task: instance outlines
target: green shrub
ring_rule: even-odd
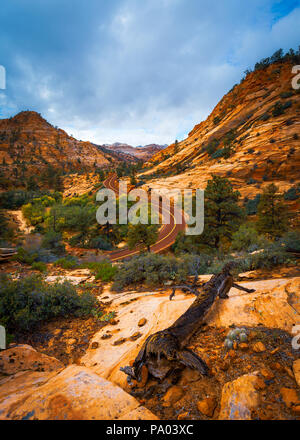
[[[239,268],[240,272],[261,269],[270,269],[277,266],[284,264],[294,264],[295,262],[291,257],[279,243],[276,242],[271,244],[261,252],[258,252],[254,254],[250,254],[241,260],[239,260]]]
[[[288,189],[284,194],[284,199],[287,200],[292,200],[290,201],[297,200],[299,198],[300,192],[300,185],[296,186],[294,186]]]
[[[33,275],[19,280],[13,280],[9,277],[5,275],[1,277],[0,288],[0,323],[6,327],[8,331],[18,332],[23,331],[28,331],[34,329],[38,324],[57,317],[84,316],[90,315],[96,304],[96,299],[89,293],[78,294],[74,286],[67,282],[61,283],[50,284],[43,281],[40,276]]]
[[[65,251],[65,247],[63,243],[62,242],[62,237],[61,233],[50,230],[44,236],[42,242],[42,246],[46,249],[48,249],[58,254],[63,254]]]
[[[105,238],[101,236],[97,236],[90,239],[88,244],[90,248],[96,249],[107,250],[112,250],[113,247],[111,243]]]
[[[247,215],[254,215],[257,213],[258,203],[259,205],[261,195],[259,194],[257,194],[254,199],[250,199],[246,201],[245,207]]]
[[[115,276],[115,281],[113,285],[114,290],[120,291],[127,286],[131,286],[142,283],[148,286],[162,285],[164,282],[172,280],[177,281],[183,281],[186,277],[188,273],[188,270],[181,260],[174,257],[160,255],[158,254],[148,253],[148,254],[136,256],[122,264]]]
[[[234,149],[229,145],[221,149],[215,151],[211,156],[214,160],[215,159],[223,157],[226,159],[230,157],[234,152]]]
[[[231,243],[232,250],[241,251],[251,251],[251,252],[255,250],[260,249],[267,244],[267,240],[263,237],[258,234],[254,227],[246,224],[240,226],[239,230],[234,233],[232,237],[232,245]]]
[[[74,269],[79,266],[78,265],[77,260],[73,257],[63,257],[65,258],[61,258],[55,261],[54,265],[62,268],[67,270],[68,269]]]
[[[37,252],[32,251],[28,251],[21,247],[17,249],[17,254],[12,258],[19,262],[31,265],[37,260],[38,256]]]
[[[100,279],[104,282],[109,282],[113,280],[118,270],[114,265],[113,267],[111,263],[107,261],[102,261],[104,262],[96,262],[84,263],[81,267],[86,267],[90,269],[93,273],[95,276],[96,280]]]
[[[37,270],[41,272],[46,272],[47,270],[47,265],[44,263],[40,261],[38,262],[33,262],[32,265],[32,269]]]
[[[280,242],[284,247],[284,249],[288,252],[300,252],[300,233],[299,229],[294,231],[290,231],[284,234],[280,241]]]
[[[246,181],[247,185],[251,185],[259,182],[255,179],[251,177],[252,178],[249,178],[247,182]]]

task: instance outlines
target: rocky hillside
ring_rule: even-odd
[[[228,177],[234,186],[240,190],[242,196],[254,196],[271,182],[276,183],[282,192],[299,183],[300,147],[299,131],[300,125],[300,91],[292,88],[292,67],[294,63],[283,58],[281,61],[269,64],[248,73],[246,77],[229,91],[216,106],[206,120],[195,126],[186,139],[178,143],[170,145],[167,149],[153,156],[148,164],[155,166],[146,173],[155,178],[162,176],[165,187],[181,187],[204,188],[212,173]]]
[[[39,114],[33,111],[24,111],[11,118],[0,120],[0,161],[2,173],[9,176],[19,177],[39,174],[50,164],[57,170],[62,170],[67,172],[80,170],[84,167],[88,169],[95,169],[95,167],[104,167],[115,161],[122,160],[118,155],[113,155],[108,151],[104,151],[96,145],[89,142],[78,141],[61,129],[54,127],[49,123]]]
[[[167,147],[167,145],[163,145],[151,144],[143,146],[134,147],[130,145],[121,143],[116,143],[109,145],[104,145],[105,148],[112,151],[121,153],[126,154],[140,160],[146,161],[150,159],[155,154]]]

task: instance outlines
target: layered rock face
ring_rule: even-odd
[[[56,169],[64,170],[68,172],[71,170],[79,170],[83,167],[90,169],[105,166],[117,160],[107,152],[103,152],[98,146],[89,142],[79,141],[69,135],[64,131],[53,126],[44,119],[37,113],[33,111],[25,111],[18,114],[12,118],[0,120],[0,161],[2,171],[5,175],[14,176],[17,168],[19,177],[38,174],[50,164]]]
[[[147,173],[167,174],[163,179],[165,187],[172,188],[176,187],[205,188],[207,180],[214,174],[229,178],[235,188],[239,189],[243,197],[254,196],[272,181],[278,185],[282,192],[299,182],[300,146],[300,92],[292,88],[292,64],[286,62],[271,65],[264,69],[249,73],[246,78],[223,97],[206,120],[195,126],[186,139],[176,145],[172,144],[168,148],[152,157],[149,163],[156,166]]]

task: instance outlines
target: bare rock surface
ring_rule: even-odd
[[[58,373],[52,372],[43,373],[33,372],[20,373],[0,381],[0,419],[35,420],[103,420],[123,419],[132,420],[141,419],[154,420],[158,418],[140,404],[137,400],[115,385],[99,376],[87,368],[75,365],[71,365]]]

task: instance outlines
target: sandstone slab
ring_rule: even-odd
[[[46,373],[26,372],[16,378],[12,376],[10,381],[0,381],[0,414],[2,418],[22,420],[102,420],[125,419],[129,420],[142,419],[156,420],[156,416],[140,405],[138,401],[120,388],[97,375],[89,369],[75,365],[71,365],[57,374],[53,373]],[[25,386],[21,384],[26,373]]]

